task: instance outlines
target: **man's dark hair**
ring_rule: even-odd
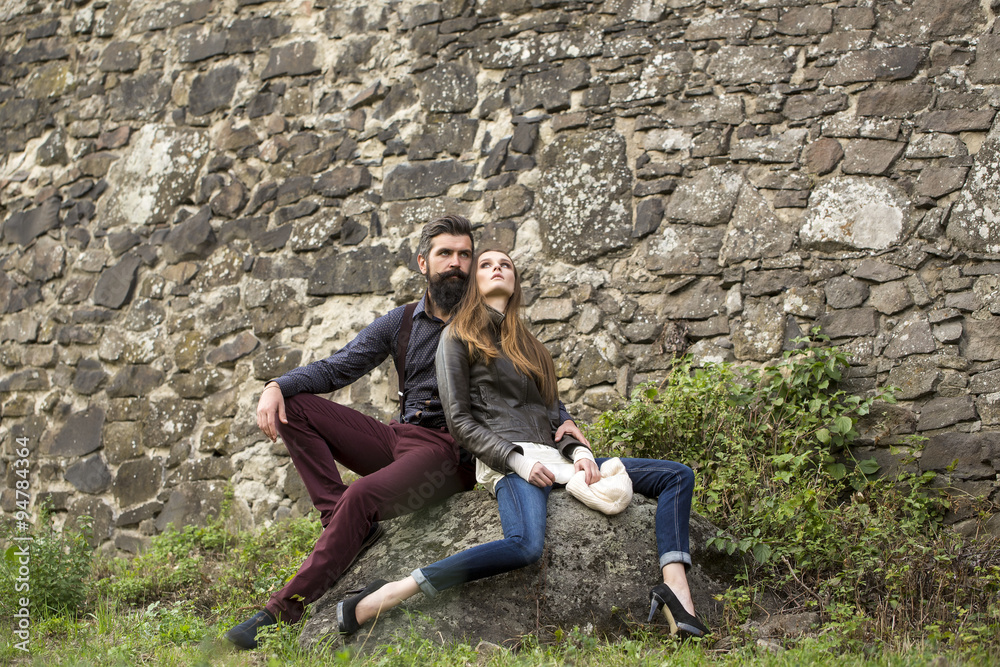
[[[426,224],[423,228],[418,246],[418,253],[427,259],[432,243],[433,238],[442,234],[448,234],[458,236],[464,235],[468,236],[474,248],[474,240],[472,234],[472,225],[468,219],[459,215],[447,215],[438,218]]]

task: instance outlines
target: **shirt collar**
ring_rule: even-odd
[[[426,309],[426,304],[427,294],[426,291],[418,302],[413,314],[413,318],[416,319],[420,314],[424,314],[425,317],[433,321],[442,322],[439,318],[432,316]]]

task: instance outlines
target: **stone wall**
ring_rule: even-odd
[[[615,404],[641,381],[662,377],[676,351],[708,360],[759,363],[778,357],[798,334],[818,325],[853,355],[846,386],[857,393],[897,384],[901,401],[865,426],[863,445],[891,471],[899,465],[891,445],[913,432],[930,438],[918,466],[940,471],[960,489],[1000,497],[1000,129],[1000,29],[997,0],[791,1],[620,0],[270,1],[9,0],[0,7],[0,313],[3,511],[16,509],[14,453],[19,437],[31,447],[31,491],[49,497],[62,517],[92,514],[103,548],[134,551],[168,523],[197,521],[216,509],[231,484],[237,516],[249,524],[271,521],[311,507],[286,453],[257,432],[253,412],[263,380],[331,353],[379,313],[417,297],[424,280],[413,271],[417,230],[430,216],[457,211],[482,224],[480,236],[510,247],[526,269],[530,320],[555,357],[563,396],[581,420]],[[383,419],[393,413],[394,371],[387,364],[335,397]],[[972,531],[969,515],[959,508],[950,518]]]

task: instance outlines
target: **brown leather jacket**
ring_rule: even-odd
[[[467,345],[453,337],[449,325],[442,333],[436,355],[436,371],[440,396],[450,433],[458,443],[495,470],[502,473],[510,472],[505,461],[512,450],[523,452],[513,441],[531,442],[553,446],[570,459],[575,447],[584,446],[576,438],[566,435],[556,444],[553,437],[561,422],[558,403],[546,406],[534,381],[518,372],[512,362],[503,355],[488,365],[478,361],[470,365]],[[498,327],[503,315],[492,310],[494,324]]]

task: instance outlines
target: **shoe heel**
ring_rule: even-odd
[[[651,604],[648,618],[646,623],[652,622],[655,615],[662,603],[661,601],[653,596],[651,596]]]
[[[677,634],[678,630],[678,626],[672,614],[668,605],[662,605],[663,613],[668,623],[671,635]]]
[[[677,633],[677,626],[666,602],[655,589],[650,594],[651,601],[650,612],[646,623],[651,622],[658,611],[661,607],[670,627],[671,634]]]

